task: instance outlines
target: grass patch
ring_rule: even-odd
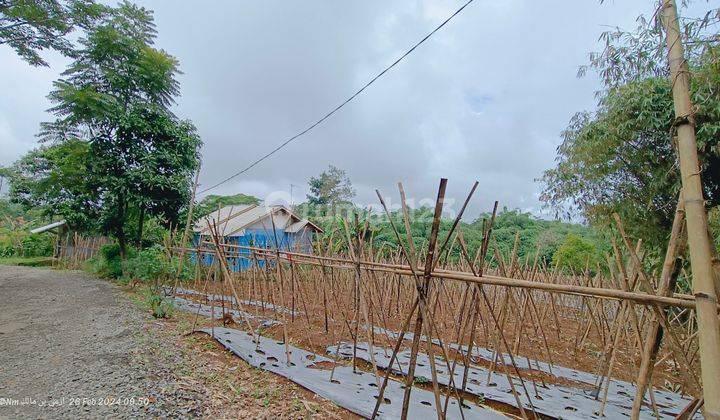
[[[51,266],[53,261],[52,257],[5,257],[0,259],[0,265],[13,265],[17,266],[40,267],[44,267]]]
[[[166,297],[153,291],[153,287],[147,286],[135,292],[131,292],[129,295],[130,300],[134,302],[138,306],[144,310],[150,311],[155,318],[171,318],[174,313],[174,305],[173,301]]]

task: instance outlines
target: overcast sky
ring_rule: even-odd
[[[223,194],[245,193],[264,197],[274,191],[294,189],[295,202],[305,199],[308,179],[332,164],[346,170],[357,190],[359,204],[377,203],[374,188],[397,197],[397,180],[404,183],[408,196],[417,201],[434,197],[440,176],[449,178],[448,197],[461,201],[475,179],[480,183],[470,214],[490,209],[493,199],[508,207],[543,214],[537,197],[541,188],[535,179],[552,166],[562,130],[575,112],[593,109],[599,83],[594,75],[577,79],[578,66],[586,63],[588,52],[600,49],[597,36],[609,25],[632,28],[639,13],[651,14],[653,0],[623,0],[601,4],[596,0],[477,0],[415,52],[329,120],[255,168],[212,192]],[[181,96],[175,109],[176,115],[193,120],[204,142],[201,184],[207,187],[247,165],[333,108],[451,14],[465,0],[329,1],[147,1],[138,2],[154,10],[158,33],[157,45],[181,60]],[[35,146],[39,122],[49,120],[47,94],[68,60],[48,53],[51,68],[34,68],[17,58],[9,48],[0,45],[0,93],[0,165],[7,165]]]

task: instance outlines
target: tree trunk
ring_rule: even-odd
[[[116,236],[118,241],[119,249],[120,256],[122,260],[126,260],[127,250],[127,243],[123,227],[122,226],[117,229],[116,230]]]
[[[122,260],[126,260],[127,250],[127,241],[125,233],[125,223],[126,203],[124,197],[120,196],[118,200],[118,219],[115,225],[115,235],[118,242],[120,256]]]
[[[140,206],[139,214],[138,229],[137,234],[136,243],[138,250],[142,250],[143,246],[142,240],[143,236],[143,232],[145,212],[145,207],[142,203]]]

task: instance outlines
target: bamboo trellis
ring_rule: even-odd
[[[468,377],[443,385],[438,381],[437,371],[455,372],[458,366],[468,367],[473,361],[473,348],[485,347],[496,354],[488,368],[508,377],[516,403],[516,414],[525,418],[537,417],[530,395],[555,378],[540,371],[538,363],[573,365],[596,373],[595,394],[604,411],[611,382],[618,376],[649,388],[650,406],[657,413],[653,388],[668,387],[696,397],[684,413],[691,414],[702,406],[702,389],[698,374],[696,304],[694,296],[672,292],[681,266],[675,262],[682,254],[682,234],[676,233],[659,281],[644,271],[641,243],[630,240],[618,218],[617,228],[622,240],[607,257],[607,269],[570,276],[555,267],[542,267],[537,258],[520,261],[517,257],[518,239],[510,256],[502,256],[492,238],[494,215],[484,224],[483,240],[474,257],[470,255],[461,232],[456,229],[475,189],[474,185],[448,235],[438,239],[446,180],[441,180],[430,237],[421,254],[399,230],[379,194],[399,246],[392,252],[382,252],[367,240],[369,222],[357,218],[319,240],[312,254],[281,249],[276,246],[264,248],[226,244],[216,231],[192,248],[174,248],[195,258],[208,253],[215,256],[211,267],[198,266],[191,288],[204,291],[206,304],[218,304],[206,294],[232,292],[233,302],[220,301],[220,311],[237,305],[242,311],[275,319],[283,330],[276,333],[286,344],[293,340],[319,353],[343,340],[351,340],[354,350],[362,340],[390,354],[390,366],[399,363],[396,356],[402,348],[410,349],[402,414],[407,417],[407,405],[413,388],[415,360],[423,345],[429,357],[432,376],[427,382],[435,397],[438,418],[444,418],[450,399],[464,406]],[[380,370],[373,358],[366,368],[374,373],[379,391],[375,414],[380,406],[392,369]],[[239,257],[251,261],[251,269],[233,274],[226,263]],[[411,223],[400,184],[403,221],[409,236]],[[460,248],[461,260],[454,262],[445,257],[451,246]],[[654,341],[653,332],[658,324],[665,332],[663,342]],[[344,242],[343,252],[332,248],[334,238]],[[353,351],[352,364],[358,370],[364,366]],[[530,370],[519,367],[518,359],[527,360]],[[251,328],[252,321],[245,319],[242,323]],[[641,406],[643,391],[635,401]],[[520,378],[518,387],[510,378]],[[487,267],[490,259],[496,268]],[[288,312],[271,309],[288,308]]]

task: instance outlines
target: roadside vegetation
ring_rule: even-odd
[[[50,235],[36,234],[29,233],[31,229],[44,223],[37,211],[27,210],[17,203],[13,203],[6,199],[0,198],[0,264],[39,264],[52,254],[55,239]]]
[[[101,246],[99,254],[85,263],[84,269],[103,278],[108,279],[137,291],[134,299],[157,318],[169,318],[173,316],[174,310],[172,299],[166,297],[162,287],[169,281],[177,281],[182,282],[192,279],[194,271],[187,259],[181,264],[178,257],[171,257],[161,246],[154,246],[140,250],[129,248],[124,259],[121,254],[119,245],[115,244]]]

